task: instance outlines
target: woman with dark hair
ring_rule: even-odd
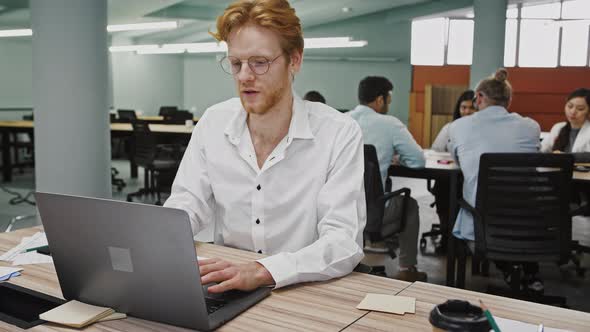
[[[441,130],[437,136],[431,147],[432,150],[439,152],[448,152],[449,139],[449,127],[452,122],[460,118],[473,114],[476,110],[473,104],[473,101],[475,94],[473,90],[465,90],[460,96],[456,102],[453,114],[453,120],[445,125]],[[449,211],[448,197],[450,190],[450,184],[448,178],[439,178],[431,190],[435,198],[436,211],[439,217],[441,230],[446,230],[449,223],[448,211]],[[442,236],[439,244],[435,248],[435,253],[444,254],[446,251],[446,237]]]
[[[541,152],[576,153],[590,152],[590,89],[581,88],[572,92],[567,99],[564,110],[567,121],[555,124],[551,130],[550,135],[542,141]]]
[[[473,104],[473,100],[475,95],[474,91],[470,90],[465,90],[458,99],[456,103],[453,115],[453,121],[465,116],[473,114],[476,110]],[[450,123],[445,124],[437,136],[430,149],[440,152],[447,152],[448,150],[447,146],[449,141],[449,127]]]

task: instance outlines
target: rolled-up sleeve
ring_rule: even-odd
[[[394,120],[393,132],[392,136],[395,153],[399,155],[401,164],[407,167],[414,168],[423,168],[426,162],[422,148],[417,143],[405,125],[396,119],[392,118]]]
[[[206,113],[199,121],[194,129],[188,146],[182,159],[171,189],[171,194],[164,204],[165,207],[177,208],[186,211],[190,218],[193,235],[195,235],[201,230],[205,228],[211,222],[213,214],[213,198],[212,189],[206,163],[206,158],[204,146],[205,142],[207,119],[206,121]]]
[[[259,260],[272,275],[278,288],[292,284],[302,282],[325,280],[349,274],[364,256],[362,246],[362,237],[366,219],[366,210],[364,188],[364,163],[362,135],[357,123],[351,120],[345,124],[334,140],[334,148],[327,152],[332,155],[326,181],[319,193],[317,203],[318,224],[317,225],[318,239],[310,245],[292,253],[281,253]]]

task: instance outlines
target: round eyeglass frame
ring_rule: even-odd
[[[259,75],[263,75],[267,73],[270,69],[271,64],[279,58],[285,54],[281,53],[273,59],[271,60],[263,56],[251,56],[245,61],[248,65],[250,69],[254,74]],[[221,67],[224,72],[230,75],[235,75],[239,74],[242,68],[244,61],[236,57],[225,55],[219,62]],[[266,63],[265,70],[260,72],[256,70],[253,64],[257,58],[259,60],[264,59]],[[240,66],[238,70],[234,73],[233,66],[230,61],[231,58],[236,59],[240,61]],[[228,68],[224,67],[224,63],[227,63]]]

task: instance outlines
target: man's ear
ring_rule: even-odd
[[[297,74],[300,70],[302,63],[303,59],[303,55],[301,52],[297,51],[293,51],[290,57],[289,71],[293,74]]]
[[[376,104],[378,108],[382,108],[384,105],[386,101],[385,100],[381,94],[380,96],[378,96],[376,100]]]

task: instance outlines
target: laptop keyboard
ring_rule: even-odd
[[[210,297],[205,297],[205,300],[208,314],[211,314],[223,307],[226,303],[226,301],[225,300],[209,298]]]

